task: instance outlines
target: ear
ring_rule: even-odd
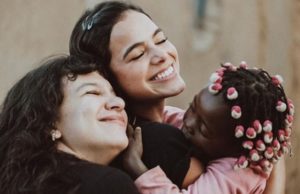
[[[52,141],[56,141],[54,140],[59,139],[62,137],[62,134],[59,130],[55,129],[57,130],[51,130],[50,134],[51,132]]]

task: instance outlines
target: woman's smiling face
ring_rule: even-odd
[[[57,140],[79,155],[90,161],[99,162],[97,157],[110,160],[120,153],[128,144],[128,139],[126,134],[127,116],[124,109],[125,105],[123,100],[115,95],[113,90],[108,81],[103,78],[98,72],[94,72],[84,75],[78,75],[75,81],[69,80],[67,78],[63,79],[63,89],[64,97],[63,102],[60,108],[60,118],[57,124],[57,128],[62,134],[62,138]]]
[[[179,94],[185,88],[185,84],[179,73],[179,64],[177,51],[173,44],[170,42],[160,28],[155,25],[151,19],[142,13],[130,10],[123,13],[120,21],[116,23],[112,30],[110,41],[110,50],[112,55],[110,67],[122,89],[126,94],[129,97],[136,100],[161,99]]]

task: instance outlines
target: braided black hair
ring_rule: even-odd
[[[238,68],[235,72],[228,69],[224,71],[224,74],[222,84],[222,94],[224,98],[225,102],[232,106],[234,104],[240,106],[243,111],[242,117],[238,121],[240,125],[246,126],[250,126],[254,120],[258,120],[262,123],[266,120],[270,120],[273,124],[273,128],[276,130],[285,128],[285,117],[289,110],[288,107],[285,112],[280,112],[276,110],[276,105],[279,99],[287,104],[288,104],[286,95],[282,86],[281,85],[277,86],[272,81],[272,77],[265,71],[261,69],[252,69]],[[229,100],[227,97],[227,89],[230,87],[234,87],[238,91],[239,97],[234,101]]]
[[[235,119],[236,126],[243,126],[245,130],[250,127],[254,127],[254,121],[258,121],[263,124],[266,121],[271,121],[272,125],[272,140],[281,140],[281,145],[285,144],[289,144],[289,135],[286,131],[291,129],[291,126],[286,123],[287,117],[292,115],[290,108],[290,103],[281,84],[274,82],[274,77],[270,76],[269,73],[261,69],[249,69],[245,67],[239,67],[237,68],[233,66],[222,65],[222,70],[221,83],[222,87],[219,91],[218,95],[222,95],[225,102],[229,107],[238,106],[241,108],[242,112],[241,118]],[[264,141],[268,147],[271,147],[274,152],[275,157],[266,158],[263,151],[260,152],[260,159],[258,160],[266,159],[271,163],[278,159],[281,154],[285,152],[283,146],[279,151],[274,148],[273,141],[269,142]],[[264,140],[265,133],[258,132],[253,138],[249,138],[245,135],[239,138],[238,139],[240,145],[249,140],[254,143],[253,148],[255,150],[255,143],[259,140]],[[238,92],[238,98],[233,100],[228,98],[227,93],[228,89],[232,87]],[[287,105],[285,111],[278,111],[276,107],[279,100]],[[241,149],[241,155],[249,158],[251,149]],[[280,130],[285,131],[285,139],[280,138]],[[252,163],[251,159],[247,159]]]

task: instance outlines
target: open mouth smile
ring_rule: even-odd
[[[157,74],[150,80],[154,80],[157,81],[159,80],[163,80],[171,76],[175,71],[174,67],[173,66],[174,65],[169,66],[168,68]]]

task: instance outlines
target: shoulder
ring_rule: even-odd
[[[96,164],[90,163],[86,163],[79,166],[75,169],[73,169],[75,175],[79,176],[81,183],[80,190],[79,194],[90,193],[88,194],[108,193],[112,193],[116,194],[121,193],[132,194],[137,193],[136,189],[133,182],[129,176],[120,170],[112,167],[107,166],[103,166]]]
[[[185,110],[176,107],[170,106],[165,106],[163,116],[163,122],[177,127],[180,128],[182,127],[182,122],[185,111]]]
[[[236,160],[235,158],[222,158],[210,162],[207,167],[207,170],[203,177],[206,180],[217,185],[223,185],[226,187],[222,189],[227,190],[232,193],[236,193],[238,191],[242,191],[242,193],[257,193],[257,191],[263,191],[265,187],[266,183],[266,179],[258,174],[251,168],[239,169],[235,170],[234,167]]]
[[[149,122],[142,125],[141,124],[142,131],[143,145],[145,150],[148,150],[143,153],[148,153],[151,149],[153,152],[158,152],[158,150],[162,151],[173,147],[175,149],[179,149],[175,145],[179,144],[180,145],[185,145],[186,147],[190,147],[190,144],[183,134],[178,128],[168,124],[155,122]]]

